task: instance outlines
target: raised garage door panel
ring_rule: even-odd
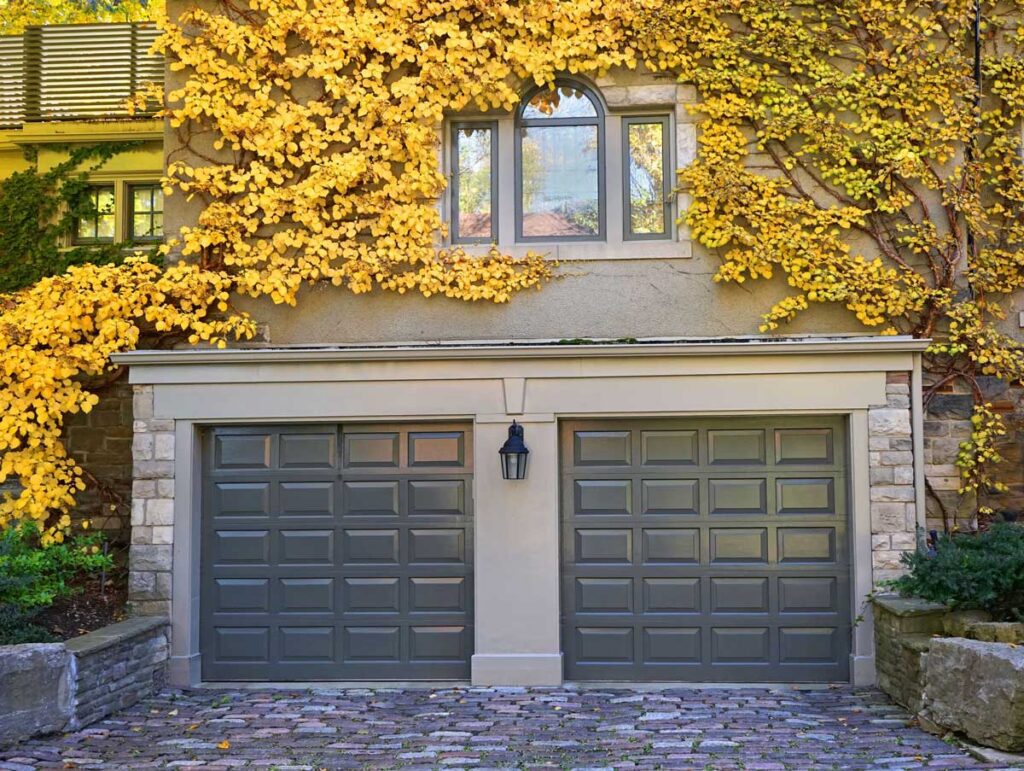
[[[637,421],[570,421],[561,425],[563,644],[568,679],[727,681],[847,681],[851,630],[845,422],[841,418],[794,417],[766,419],[685,419]]]
[[[394,425],[222,427],[207,431],[204,454],[201,625],[202,670],[205,680],[307,680],[468,678],[472,640],[471,432],[466,425]]]

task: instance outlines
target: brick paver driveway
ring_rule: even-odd
[[[759,769],[866,768],[981,768],[964,752],[908,724],[908,716],[875,691],[856,692],[846,687],[811,690],[769,689],[679,689],[648,691],[614,689],[468,688],[301,691],[170,691],[78,733],[39,739],[0,753],[0,768],[100,768],[139,769],[184,767],[225,768],[407,768],[486,767]]]

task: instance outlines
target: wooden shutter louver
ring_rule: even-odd
[[[113,118],[126,117],[124,102],[147,82],[163,83],[164,61],[161,56],[148,53],[159,33],[153,24],[146,23],[53,25],[29,27],[22,36],[0,38],[0,127],[12,127],[27,122]]]

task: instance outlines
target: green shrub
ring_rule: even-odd
[[[1005,523],[997,523],[984,533],[943,536],[937,542],[934,557],[920,552],[904,554],[903,561],[909,568],[909,573],[890,583],[903,595],[917,596],[927,600],[944,603],[955,609],[978,609],[988,611],[996,621],[1024,621],[1024,527]]]
[[[46,629],[33,621],[39,610],[26,611],[14,605],[7,605],[0,603],[0,645],[13,645],[29,643],[51,642],[57,638]]]
[[[0,532],[0,644],[15,644],[25,642],[43,642],[53,638],[47,631],[32,621],[38,611],[50,605],[57,599],[71,596],[78,591],[74,581],[113,567],[112,557],[102,552],[103,534],[95,533],[78,535],[62,543],[43,548],[39,543],[39,528],[33,523],[26,523]]]

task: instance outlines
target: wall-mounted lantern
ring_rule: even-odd
[[[529,451],[524,442],[524,429],[514,420],[508,431],[508,438],[499,451],[503,480],[520,480],[526,478]]]

